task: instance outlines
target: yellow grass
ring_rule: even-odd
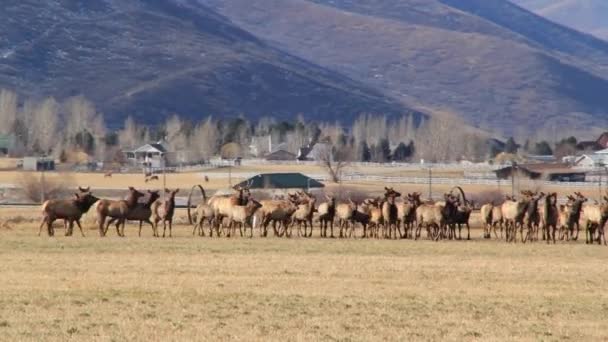
[[[580,244],[534,245],[513,245],[492,241],[454,242],[296,239],[225,239],[193,238],[189,227],[177,226],[174,239],[153,239],[148,228],[144,238],[137,238],[133,224],[127,227],[128,238],[120,239],[113,232],[105,239],[98,238],[95,231],[86,230],[88,237],[58,237],[37,237],[35,224],[27,223],[8,229],[0,228],[0,254],[2,258],[2,285],[0,289],[0,333],[3,340],[36,341],[62,341],[70,339],[92,341],[243,340],[286,341],[335,340],[367,341],[372,340],[553,340],[596,341],[608,339],[605,320],[608,312],[608,296],[605,290],[608,248]]]

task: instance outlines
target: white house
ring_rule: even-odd
[[[158,141],[160,142],[146,144],[134,150],[123,152],[129,161],[135,164],[140,165],[146,167],[156,168],[160,168],[164,165],[162,161],[164,157],[167,163],[171,163],[174,159],[172,153],[168,152],[166,147],[164,141]]]
[[[577,158],[574,163],[574,166],[578,168],[593,168],[604,165],[608,165],[608,154],[586,154]]]

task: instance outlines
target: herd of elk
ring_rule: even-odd
[[[280,198],[256,201],[252,196],[248,185],[236,188],[236,193],[207,197],[202,186],[203,201],[195,206],[194,215],[190,213],[190,197],[188,201],[188,216],[194,225],[193,234],[205,235],[204,223],[208,224],[209,236],[233,236],[238,228],[242,237],[249,227],[249,237],[253,237],[254,228],[259,227],[261,236],[266,237],[271,223],[275,237],[293,237],[293,229],[297,226],[297,235],[308,238],[313,235],[313,222],[319,222],[319,237],[344,238],[353,237],[394,239],[399,238],[419,239],[424,228],[428,240],[462,239],[462,226],[467,227],[467,239],[471,239],[469,221],[475,205],[466,198],[463,188],[455,187],[460,192],[455,195],[452,191],[445,194],[442,201],[422,201],[420,193],[415,192],[403,196],[392,188],[384,187],[384,197],[375,197],[359,200],[338,201],[334,196],[325,195],[325,201],[317,205],[317,197],[305,191],[299,191]],[[483,205],[480,211],[484,238],[499,237],[497,229],[507,242],[516,242],[518,238],[522,242],[544,240],[548,243],[560,240],[577,240],[581,227],[585,230],[586,243],[607,244],[604,227],[608,219],[608,195],[603,197],[603,203],[588,203],[588,199],[578,191],[567,197],[567,204],[558,204],[557,193],[534,192],[526,190],[519,197],[507,196],[501,204],[490,203]],[[94,196],[89,188],[81,188],[72,198],[48,200],[42,204],[42,221],[39,228],[39,236],[46,225],[48,236],[54,236],[53,222],[63,220],[66,227],[66,235],[72,235],[74,222],[85,236],[79,219],[94,206],[100,236],[106,235],[110,225],[115,224],[118,237],[125,237],[125,221],[139,221],[139,237],[144,222],[151,225],[154,237],[159,237],[157,227],[162,221],[164,238],[168,225],[170,238],[176,209],[175,197],[179,190],[164,189],[165,193],[162,200],[158,191],[147,190],[147,194],[130,187],[124,200],[100,199]],[[334,222],[339,229],[338,236],[334,235]],[[362,228],[361,234],[357,235],[357,225]]]
[[[484,237],[490,239],[492,228],[497,239],[496,227],[501,229],[501,238],[503,227],[506,233],[505,238],[507,242],[516,242],[518,230],[521,242],[535,241],[541,238],[548,243],[554,243],[558,240],[577,240],[582,226],[585,230],[586,238],[586,243],[598,242],[606,244],[604,229],[605,224],[608,219],[608,196],[604,196],[604,204],[589,204],[587,198],[579,192],[567,196],[567,203],[559,206],[556,192],[545,194],[526,190],[521,192],[521,197],[517,199],[511,196],[506,196],[504,202],[497,207],[492,203],[481,206],[481,216],[484,227]]]

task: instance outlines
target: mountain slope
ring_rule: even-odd
[[[199,0],[259,37],[294,54],[371,85],[413,106],[439,115],[450,114],[459,115],[472,125],[497,130],[504,134],[531,133],[543,129],[567,128],[574,131],[607,125],[608,97],[603,96],[608,90],[608,44],[598,39],[558,25],[502,0]]]
[[[173,111],[193,119],[203,115],[232,116],[243,114],[253,118],[265,115],[291,119],[295,113],[303,113],[312,119],[342,118],[346,120],[363,111],[392,114],[408,111],[402,105],[374,90],[339,74],[277,50],[236,26],[224,17],[195,1],[181,0],[104,1],[58,0],[41,2],[32,0],[4,0],[0,19],[0,86],[9,87],[28,95],[52,95],[61,98],[82,93],[94,101],[106,115],[111,124],[120,124],[128,113],[142,121],[154,124]]]
[[[608,3],[604,0],[511,0],[515,3],[555,22],[559,23],[578,30],[582,32],[586,32],[604,40],[608,40]]]

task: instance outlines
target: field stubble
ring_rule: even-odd
[[[608,336],[605,318],[608,314],[608,300],[605,289],[608,248],[581,244],[548,246],[541,243],[510,245],[495,241],[447,242],[412,241],[245,238],[225,239],[193,238],[189,227],[177,226],[174,239],[153,239],[148,228],[144,237],[136,239],[134,225],[127,228],[128,238],[99,238],[94,231],[86,230],[88,237],[37,237],[35,223],[23,223],[10,229],[0,228],[0,244],[2,284],[0,288],[0,334],[8,340],[146,340],[393,340],[605,340]]]

